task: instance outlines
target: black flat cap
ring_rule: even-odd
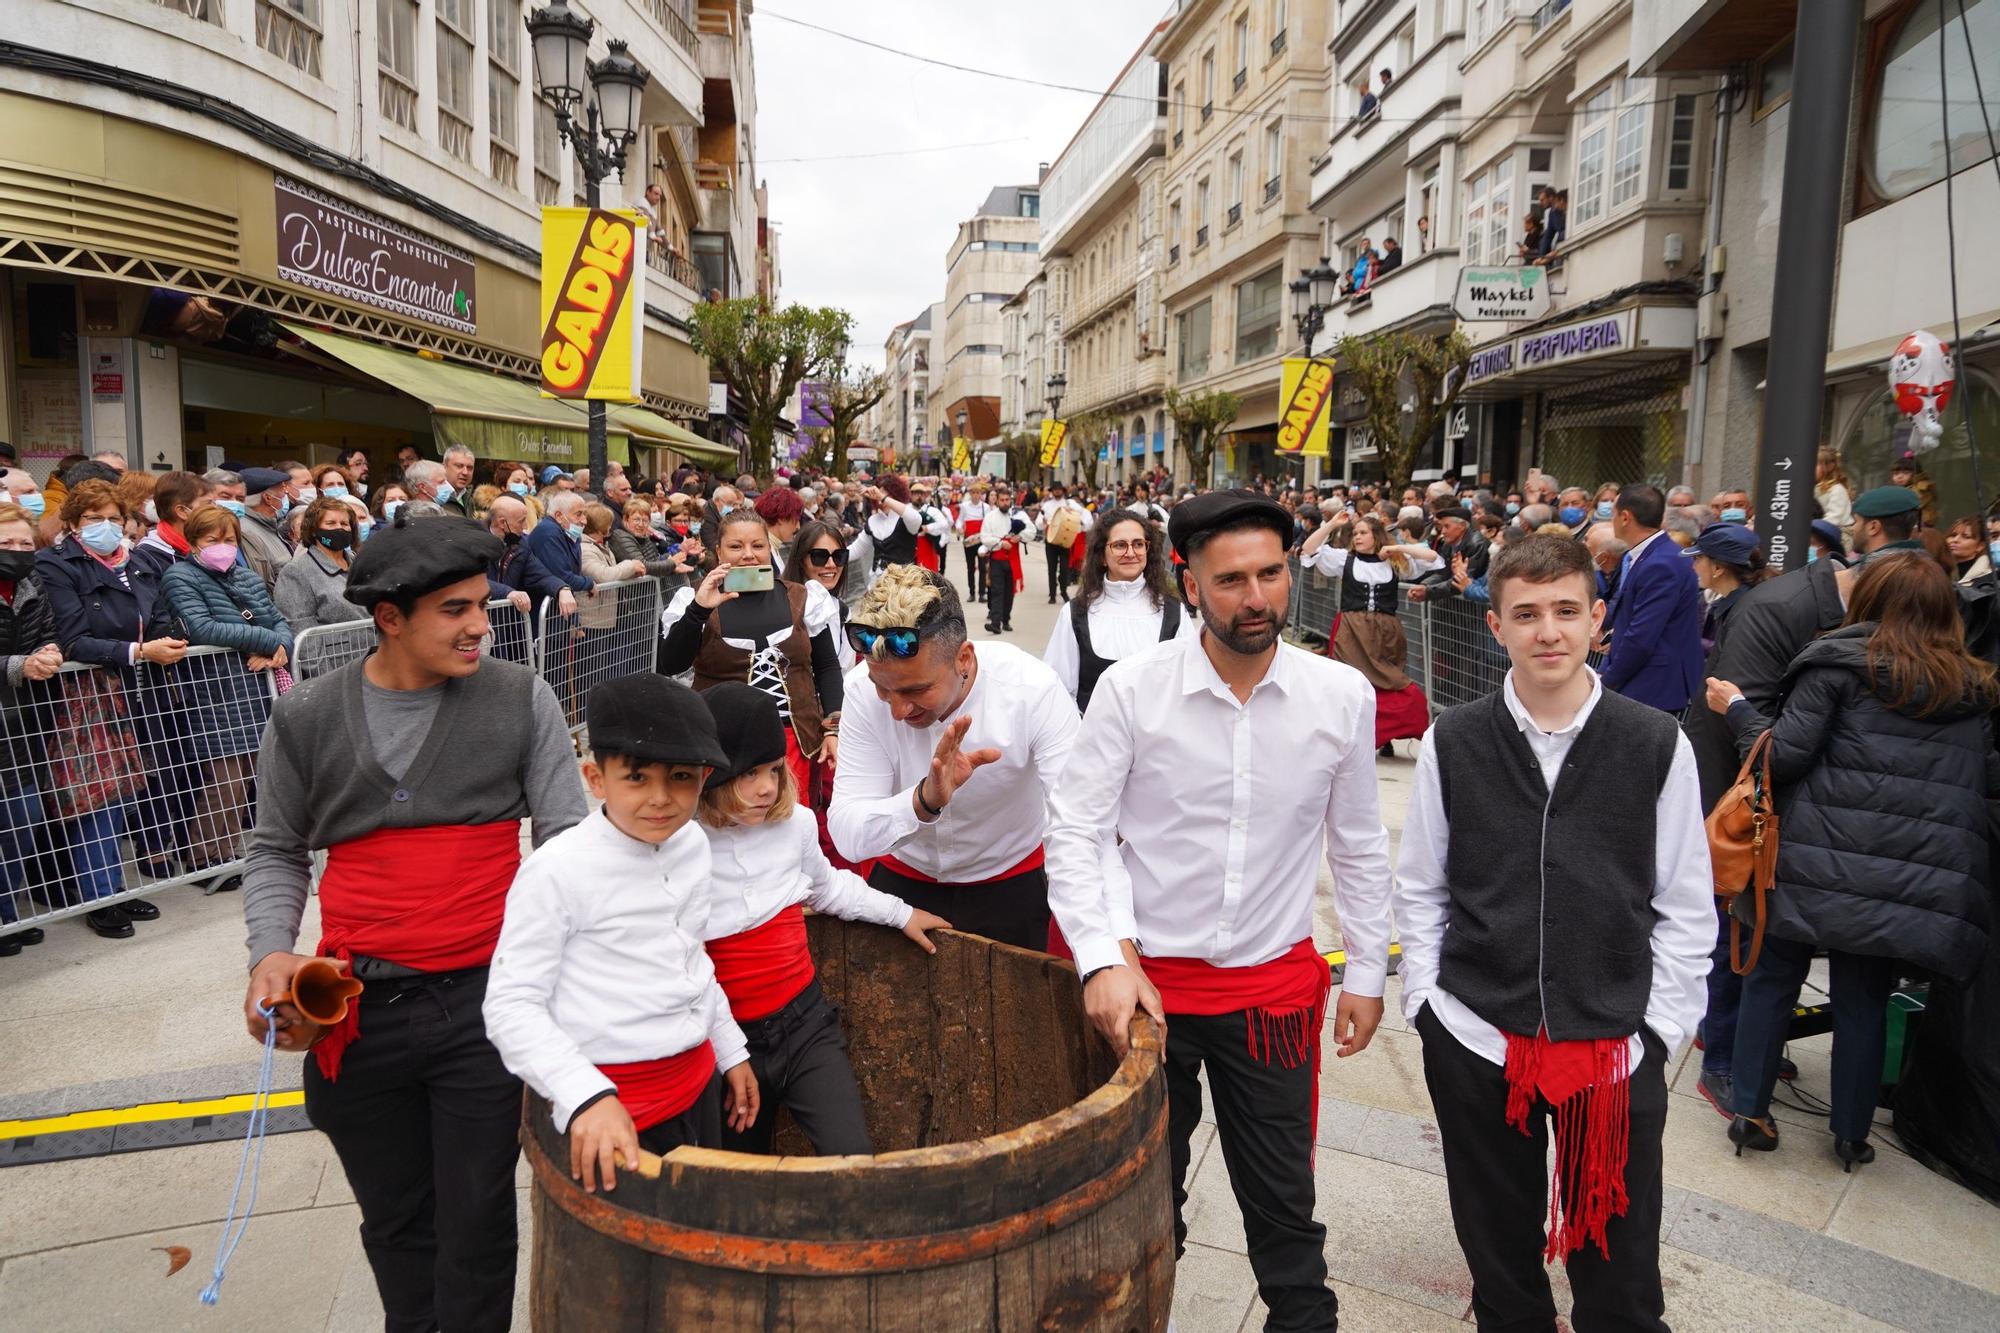
[[[1432,515],[1433,519],[1443,519],[1448,518],[1455,519],[1469,523],[1472,519],[1472,513],[1463,506],[1453,505],[1436,510]]]
[[[675,763],[717,767],[726,760],[708,707],[698,693],[666,676],[646,671],[596,684],[588,696],[588,739],[592,751],[620,754],[644,763]]]
[[[505,551],[504,543],[473,521],[452,516],[398,522],[377,530],[354,558],[343,595],[351,602],[367,609],[386,599],[416,598],[487,571],[489,563]]]
[[[265,467],[249,467],[239,472],[245,485],[246,495],[253,496],[285,484],[290,480],[289,473]]]
[[[1168,536],[1171,545],[1183,561],[1188,560],[1190,545],[1217,531],[1248,524],[1266,527],[1279,537],[1281,545],[1288,547],[1292,540],[1295,524],[1294,516],[1271,498],[1247,489],[1229,489],[1209,492],[1183,500],[1169,511]]]
[[[773,697],[743,682],[727,681],[710,687],[699,694],[713,719],[714,731],[724,758],[706,782],[707,789],[714,789],[756,767],[785,758],[787,750],[784,725]]]

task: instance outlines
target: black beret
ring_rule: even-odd
[[[588,740],[592,751],[620,754],[644,763],[679,763],[718,767],[725,759],[710,711],[697,692],[671,678],[648,671],[601,682],[591,689],[588,699]],[[432,526],[441,520],[427,520],[423,526]]]
[[[351,602],[367,609],[384,600],[414,599],[473,576],[486,574],[489,564],[505,551],[503,541],[472,521],[450,515],[413,520],[399,516],[400,521],[377,529],[353,560],[343,595]]]
[[[265,467],[249,467],[240,472],[248,496],[258,495],[285,484],[290,480],[289,473]]]
[[[1442,508],[1432,514],[1433,519],[1443,519],[1448,518],[1455,519],[1469,523],[1472,519],[1471,512],[1462,506],[1453,505]]]
[[[775,700],[763,691],[742,682],[725,681],[700,692],[708,708],[723,757],[706,783],[707,789],[715,789],[755,767],[783,759],[787,753],[785,729]]]
[[[1175,553],[1186,562],[1190,544],[1209,534],[1226,528],[1247,524],[1263,525],[1279,536],[1280,544],[1288,547],[1294,537],[1295,517],[1273,499],[1248,489],[1228,489],[1209,492],[1180,501],[1169,513],[1168,536]]]

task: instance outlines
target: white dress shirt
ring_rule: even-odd
[[[1024,541],[1032,530],[1032,523],[1028,522],[1025,512],[1018,507],[1004,511],[995,506],[988,506],[985,518],[979,537],[980,553],[985,557],[995,553],[1000,545],[1011,536],[1018,542]],[[1013,521],[1017,517],[1029,525],[1016,535],[1013,530]]]
[[[986,503],[967,499],[961,503],[955,522],[956,529],[962,541],[970,542],[976,540],[978,534],[966,532],[967,521],[983,521],[989,508]]]
[[[1653,983],[1644,1019],[1672,1056],[1703,1016],[1707,1001],[1705,982],[1716,930],[1710,860],[1693,754],[1686,735],[1680,735],[1656,811],[1654,923],[1651,939]],[[1506,1036],[1438,985],[1441,950],[1451,910],[1445,869],[1450,837],[1440,790],[1433,728],[1422,740],[1397,871],[1395,914],[1402,951],[1402,1006],[1412,1021],[1426,1002],[1445,1029],[1472,1052],[1498,1065],[1505,1062]],[[1544,732],[1520,701],[1510,669],[1503,687],[1505,704],[1540,765],[1546,785],[1552,790],[1568,753],[1603,695],[1601,683],[1593,670],[1591,694],[1567,726]],[[1630,1038],[1630,1064],[1635,1070],[1643,1057],[1643,1044],[1637,1033]],[[1524,816],[1523,837],[1533,833],[1532,821]],[[1607,848],[1615,841],[1615,831],[1606,830]]]
[[[1048,820],[1047,800],[1074,744],[1079,722],[1076,707],[1053,672],[1035,658],[1004,640],[975,641],[978,668],[967,697],[956,710],[921,729],[897,721],[865,676],[867,663],[857,668],[843,708],[839,761],[828,816],[829,832],[842,855],[853,862],[890,854],[913,869],[946,884],[982,883],[1001,876],[1041,846]],[[1002,758],[975,771],[933,822],[920,822],[913,801],[914,788],[926,776],[943,727],[961,714],[972,718],[962,749],[998,748]]]
[[[898,525],[913,534],[921,530],[921,515],[915,506],[906,504],[900,512],[891,511],[885,507],[878,507],[868,516],[865,526],[874,541],[878,544],[894,535]]]
[[[802,903],[829,915],[902,929],[912,913],[910,904],[870,887],[852,872],[833,868],[819,846],[817,820],[809,810],[796,806],[785,820],[754,825],[707,826],[705,830],[711,850],[711,899],[704,939],[719,940],[764,925],[786,909]]]
[[[1365,559],[1350,561],[1350,548],[1323,545],[1306,563],[1307,567],[1329,576],[1353,578],[1362,583],[1392,583],[1399,577],[1389,559],[1373,560]],[[1443,560],[1427,547],[1425,556],[1415,556],[1406,551],[1411,576],[1439,568]]]
[[[1164,608],[1155,604],[1143,578],[1121,581],[1105,580],[1101,594],[1088,604],[1086,618],[1094,654],[1109,661],[1122,660],[1158,643]],[[1078,691],[1081,656],[1069,606],[1060,608],[1042,660],[1055,672],[1073,698]],[[1200,628],[1198,616],[1184,607],[1179,620],[1178,638],[1197,638]]]
[[[718,1068],[725,1071],[747,1059],[747,1045],[702,945],[709,908],[710,853],[704,831],[692,821],[657,847],[620,832],[601,809],[541,846],[523,862],[512,885],[483,1003],[486,1032],[509,1069],[550,1100],[556,1128],[564,1132],[579,1106],[615,1085],[595,1066],[661,1059],[712,1041]]]
[[[1374,759],[1375,692],[1354,668],[1281,642],[1265,675],[1241,704],[1218,674],[1199,635],[1156,645],[1115,664],[1102,676],[1052,804],[1048,849],[1050,902],[1082,973],[1121,961],[1119,940],[1133,937],[1148,955],[1197,958],[1228,968],[1269,962],[1312,934],[1319,855],[1330,865],[1347,957],[1343,990],[1364,998],[1383,994],[1390,934],[1388,836],[1380,817]]]

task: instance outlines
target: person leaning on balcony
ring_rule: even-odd
[[[1356,115],[1357,122],[1364,120],[1377,112],[1379,105],[1376,95],[1372,92],[1369,80],[1365,76],[1358,87],[1360,98],[1359,106]]]
[[[1400,267],[1403,261],[1403,253],[1399,243],[1394,237],[1384,239],[1382,250],[1372,281]]]
[[[1539,258],[1542,252],[1542,242],[1545,231],[1542,221],[1531,213],[1523,218],[1523,237],[1517,248],[1517,259],[1524,264],[1528,264]]]
[[[1566,239],[1566,218],[1568,202],[1566,190],[1544,185],[1541,192],[1541,202],[1543,206],[1542,234],[1538,256],[1544,258],[1550,257]]]

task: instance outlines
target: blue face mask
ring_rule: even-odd
[[[1747,517],[1746,511],[1740,508],[1726,508],[1721,511],[1719,517],[1722,522],[1731,523],[1744,523]]]
[[[46,508],[45,498],[40,492],[18,496],[15,502],[37,522],[43,518]]]
[[[580,523],[566,526],[565,531],[572,540],[580,540],[584,534],[584,527]]]
[[[1810,546],[1808,552],[1808,564],[1816,563],[1819,558],[1819,548],[1816,546]]]
[[[439,482],[434,497],[435,502],[442,506],[449,503],[456,493],[454,487],[448,482]]]
[[[339,499],[345,499],[351,493],[345,486],[334,484],[325,488],[321,493],[324,497]]]
[[[1598,502],[1595,508],[1595,518],[1608,521],[1614,517],[1614,502]]]
[[[246,507],[243,501],[232,499],[223,499],[215,502],[221,507],[240,519],[246,515]]]
[[[1505,506],[1505,511],[1508,516],[1517,516],[1521,508],[1520,504],[1513,502],[1508,502]]]
[[[530,490],[528,485],[521,483],[510,483],[507,488],[508,492],[517,497],[525,497],[529,494]]]
[[[1586,516],[1586,512],[1583,508],[1575,506],[1565,506],[1559,512],[1559,518],[1564,525],[1573,527],[1582,522]]]
[[[400,500],[386,501],[383,507],[383,516],[386,521],[393,522],[398,512],[406,501]]]
[[[733,504],[723,504],[718,506],[719,514],[726,517],[734,511],[735,507]]]
[[[2000,540],[1989,541],[1987,548],[1990,562],[1995,566],[1996,571],[2000,571]]]
[[[374,527],[374,523],[370,520],[365,518],[360,520],[358,530],[358,534],[359,540],[365,541]]]
[[[86,523],[78,532],[79,540],[92,551],[102,556],[107,556],[118,550],[124,539],[122,526],[110,520],[100,519]]]

